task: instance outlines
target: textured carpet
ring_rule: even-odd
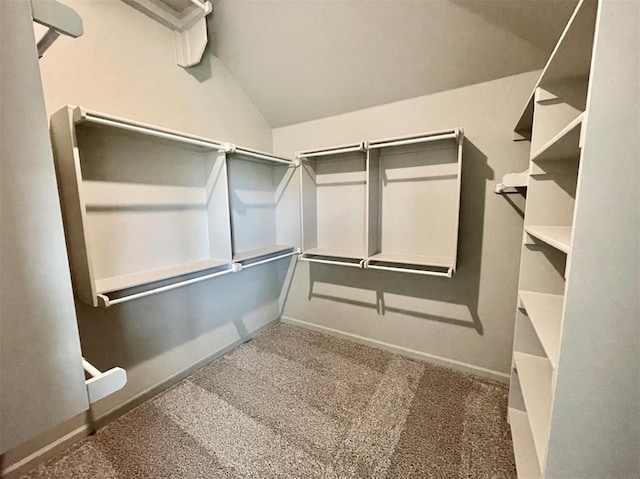
[[[505,421],[507,386],[441,367],[427,364],[288,325],[278,324],[252,341],[246,343],[108,425],[97,433],[32,472],[26,478],[445,478],[497,478],[516,477],[509,427]]]

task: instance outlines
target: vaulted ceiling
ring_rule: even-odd
[[[542,68],[578,0],[216,0],[209,24],[211,53],[219,57],[273,127],[278,127],[481,82],[523,72]]]

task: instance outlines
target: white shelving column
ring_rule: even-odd
[[[549,60],[515,128],[516,139],[531,141],[531,151],[514,344],[509,411],[518,475],[522,478],[565,478],[640,477],[640,396],[638,376],[640,327],[639,289],[638,230],[638,87],[640,83],[638,57],[621,52],[638,51],[639,6],[633,2],[582,0],[578,5]]]

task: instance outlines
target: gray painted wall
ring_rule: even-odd
[[[30,11],[29,2],[0,2],[0,90],[2,105],[0,114],[0,322],[0,454],[76,415],[88,408],[73,301],[51,150]]]
[[[520,195],[500,196],[494,193],[494,186],[505,173],[524,170],[528,164],[528,152],[526,143],[514,143],[511,139],[511,131],[538,76],[533,72],[301,124],[275,129],[273,133],[275,153],[290,155],[300,150],[461,126],[465,129],[458,270],[452,279],[315,264],[299,261],[283,316],[304,322],[308,326],[348,335],[352,338],[415,356],[435,360],[505,380],[510,367],[522,229],[523,199]]]
[[[69,103],[161,126],[269,151],[272,144],[271,128],[219,61],[209,56],[202,65],[187,71],[175,65],[173,32],[119,1],[94,1],[64,0],[83,17],[85,36],[74,40],[62,37],[49,49],[40,63],[48,115]],[[124,389],[94,405],[94,416],[99,418],[189,367],[231,344],[249,338],[253,332],[279,317],[279,285],[276,265],[268,265],[100,310],[76,302],[83,354],[101,370],[120,365],[128,371],[128,383]],[[75,420],[27,446],[5,457],[5,467],[78,426],[79,421]],[[48,255],[62,263],[66,263],[66,252],[62,243],[48,247]],[[68,276],[66,264],[61,272],[50,275],[57,281]],[[61,418],[52,417],[49,426],[53,426]],[[47,165],[53,176],[53,161]],[[60,219],[52,228],[61,228]]]

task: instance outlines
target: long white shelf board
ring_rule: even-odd
[[[288,245],[277,244],[260,248],[239,252],[233,255],[233,262],[240,262],[258,258],[269,255],[280,253],[288,252],[293,250],[296,246]]]
[[[536,453],[527,413],[510,407],[508,411],[516,463],[516,467],[518,478],[523,479],[536,479],[541,478],[541,472]]]
[[[525,231],[530,235],[563,252],[568,254],[570,251],[572,235],[572,227],[568,226],[525,226]]]
[[[370,260],[375,261],[426,266],[432,266],[436,267],[449,268],[453,267],[455,263],[454,258],[447,257],[427,256],[396,253],[379,253],[369,257]]]
[[[519,295],[528,316],[534,328],[552,366],[552,367],[557,368],[560,343],[563,303],[563,295],[557,295],[526,291],[520,291]]]
[[[330,257],[352,259],[364,259],[368,256],[362,252],[345,250],[334,249],[328,248],[313,248],[302,251],[304,254]]]
[[[563,160],[574,159],[580,156],[580,135],[584,114],[580,114],[566,126],[556,135],[543,146],[539,151],[532,155],[531,160],[536,161]]]
[[[552,400],[552,369],[549,361],[546,358],[514,351],[514,358],[522,393],[539,464],[542,469],[546,456],[549,435]]]
[[[112,292],[184,275],[219,267],[230,263],[230,261],[209,258],[202,260],[150,270],[123,275],[99,279],[95,281],[96,287],[96,292],[100,294]]]

